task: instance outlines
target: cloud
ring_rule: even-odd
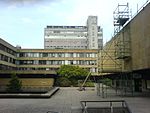
[[[0,4],[3,6],[8,6],[6,7],[14,6],[18,7],[29,6],[37,5],[51,3],[61,1],[59,0],[0,0]]]

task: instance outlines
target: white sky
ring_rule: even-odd
[[[0,0],[0,37],[15,46],[20,45],[24,48],[44,48],[44,28],[48,25],[75,25],[79,26],[82,25],[86,25],[86,21],[89,15],[98,16],[98,25],[102,27],[103,29],[103,38],[104,42],[109,41],[112,36],[114,31],[113,22],[113,12],[116,8],[118,4],[125,4],[129,3],[130,10],[131,8],[132,10],[132,15],[134,15],[137,11],[137,7],[138,9],[148,0]]]

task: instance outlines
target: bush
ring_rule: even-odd
[[[111,86],[112,82],[112,80],[108,78],[104,78],[106,79],[103,79],[103,83],[108,86]]]
[[[72,77],[68,79],[71,81],[71,86],[78,86],[78,81],[76,77]]]
[[[71,86],[71,82],[68,78],[64,77],[60,77],[56,79],[56,85],[59,86],[63,87],[67,87]]]
[[[65,77],[58,77],[55,82],[55,85],[58,86],[63,87],[67,87],[72,86],[77,87],[82,85],[84,81],[84,79],[80,80],[79,80],[75,77],[69,77],[71,78]],[[94,87],[94,83],[91,81],[87,81],[84,86],[87,87]]]
[[[84,87],[94,87],[94,82],[90,81],[86,81],[84,85]],[[79,79],[78,84],[79,87],[83,84],[84,80],[80,80]]]
[[[94,87],[94,83],[92,82],[86,82],[85,85],[85,87]]]

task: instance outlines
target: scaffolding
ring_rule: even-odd
[[[114,36],[116,37],[115,46],[115,58],[120,60],[122,66],[120,67],[122,67],[121,72],[124,72],[125,71],[124,66],[124,61],[128,59],[130,59],[131,55],[131,41],[130,26],[126,26],[126,30],[125,28],[123,28],[129,20],[131,17],[131,15],[129,11],[129,5],[128,3],[124,5],[121,5],[119,3],[115,11],[114,12]]]
[[[115,35],[120,32],[120,31],[125,24],[130,18],[131,16],[131,12],[129,10],[129,4],[128,3],[123,5],[118,4],[118,5],[114,12],[113,11],[114,23],[114,35]]]
[[[122,29],[129,20],[131,16],[130,12],[129,11],[129,5],[128,3],[125,5],[120,5],[119,3],[114,13],[114,37],[108,42],[106,48],[105,46],[101,52],[100,50],[99,69],[99,75],[102,75],[102,80],[100,85],[99,86],[101,90],[102,97],[106,97],[107,95],[108,87],[105,86],[107,85],[104,85],[103,75],[109,74],[118,74],[120,77],[120,79],[116,80],[116,85],[117,87],[115,88],[116,92],[117,95],[118,93],[118,88],[121,95],[126,95],[127,93],[127,91],[132,92],[132,96],[133,94],[133,88],[134,86],[132,78],[127,76],[128,73],[131,72],[131,63],[128,69],[125,69],[125,61],[130,60],[131,56],[131,52],[130,48],[131,48],[130,26],[129,25],[126,29]]]

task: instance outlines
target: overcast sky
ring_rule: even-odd
[[[137,11],[147,0],[0,0],[0,37],[15,46],[20,45],[24,48],[44,48],[44,28],[48,25],[75,25],[79,26],[81,25],[85,26],[86,25],[86,21],[89,15],[98,16],[98,25],[102,27],[104,32],[103,33],[103,38],[104,42],[109,41],[112,36],[114,31],[113,22],[113,12],[116,8],[118,4],[125,4],[129,3],[130,10],[131,8],[132,10],[132,15],[134,15]]]

